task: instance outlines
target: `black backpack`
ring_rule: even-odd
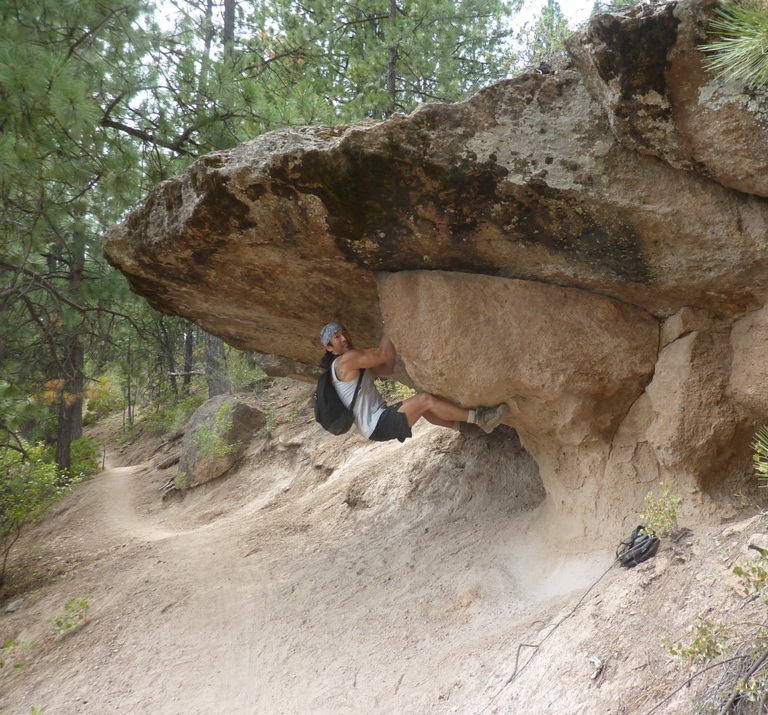
[[[345,407],[332,383],[332,366],[323,372],[318,380],[315,396],[314,411],[316,421],[325,429],[335,435],[340,435],[348,432],[354,421],[354,415],[353,410],[362,381],[364,369],[360,369],[360,374],[357,382],[352,402],[349,408]]]
[[[660,544],[660,540],[652,530],[640,525],[635,529],[627,540],[621,542],[617,550],[616,555],[620,565],[631,568],[652,557],[657,553]]]

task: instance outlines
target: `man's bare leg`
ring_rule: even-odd
[[[507,405],[503,403],[493,408],[478,408],[470,415],[471,411],[457,406],[447,401],[427,393],[420,393],[404,400],[398,411],[405,414],[410,428],[422,417],[423,417],[433,424],[450,428],[456,428],[456,423],[469,422],[479,425],[484,432],[490,433],[503,419],[507,411]]]
[[[469,410],[457,406],[447,401],[427,393],[420,393],[404,400],[398,411],[405,414],[410,428],[421,418],[429,414],[432,419],[427,420],[435,424],[452,427],[454,422],[466,422],[469,417]],[[434,423],[433,420],[440,420]]]

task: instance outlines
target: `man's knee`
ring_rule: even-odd
[[[430,409],[434,404],[435,399],[430,393],[421,392],[408,398],[403,401],[403,407],[410,411],[412,410],[422,414]]]

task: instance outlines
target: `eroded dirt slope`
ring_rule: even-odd
[[[31,530],[17,549],[5,603],[23,596],[22,609],[0,615],[0,636],[38,644],[0,670],[0,713],[28,715],[34,706],[51,715],[90,713],[151,713],[155,715],[310,713],[647,713],[691,674],[690,668],[665,650],[662,641],[686,639],[698,617],[756,617],[760,602],[746,600],[730,568],[748,556],[746,541],[767,528],[756,504],[689,521],[677,541],[666,540],[656,558],[630,571],[613,566],[614,550],[585,543],[582,554],[559,554],[557,544],[543,542],[536,527],[537,507],[544,497],[536,466],[508,429],[474,441],[438,428],[422,427],[407,445],[367,443],[355,435],[332,439],[311,422],[306,386],[277,382],[265,398],[277,405],[280,424],[271,436],[258,435],[234,474],[185,496],[162,502],[160,490],[172,471],[156,467],[177,445],[150,444],[121,451],[110,441],[106,470],[77,489],[51,517]],[[50,623],[69,598],[88,595],[87,620],[64,636],[55,636]],[[654,712],[688,713],[698,681]]]

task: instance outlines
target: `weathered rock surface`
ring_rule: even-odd
[[[708,20],[717,4],[717,0],[704,0],[700,3],[670,3],[659,6],[641,6],[622,17],[606,14],[596,18],[588,29],[571,37],[567,46],[591,92],[605,106],[611,127],[618,139],[628,148],[659,157],[672,165],[713,179],[725,186],[747,193],[768,196],[768,106],[765,89],[746,91],[736,82],[725,83],[707,75],[704,64],[705,54],[699,49],[706,41]]]
[[[106,235],[105,255],[155,308],[187,317],[236,346],[280,357],[277,369],[302,378],[320,357],[317,330],[331,318],[345,321],[359,346],[372,345],[384,328],[392,336],[410,383],[466,405],[510,403],[509,419],[539,465],[548,496],[544,511],[571,518],[574,537],[597,526],[621,501],[638,508],[648,487],[661,478],[688,493],[700,493],[745,469],[750,430],[768,417],[766,374],[768,262],[767,99],[707,76],[700,47],[713,2],[685,0],[597,18],[568,43],[577,69],[554,75],[525,75],[485,89],[461,104],[425,106],[410,115],[350,127],[282,129],[229,151],[206,155],[180,176],[157,186],[145,203]]]
[[[189,422],[182,444],[182,450],[175,487],[182,490],[204,484],[225,474],[235,463],[242,454],[248,443],[248,438],[258,429],[265,425],[266,417],[262,411],[240,399],[225,395],[219,395],[209,400],[196,410]]]

